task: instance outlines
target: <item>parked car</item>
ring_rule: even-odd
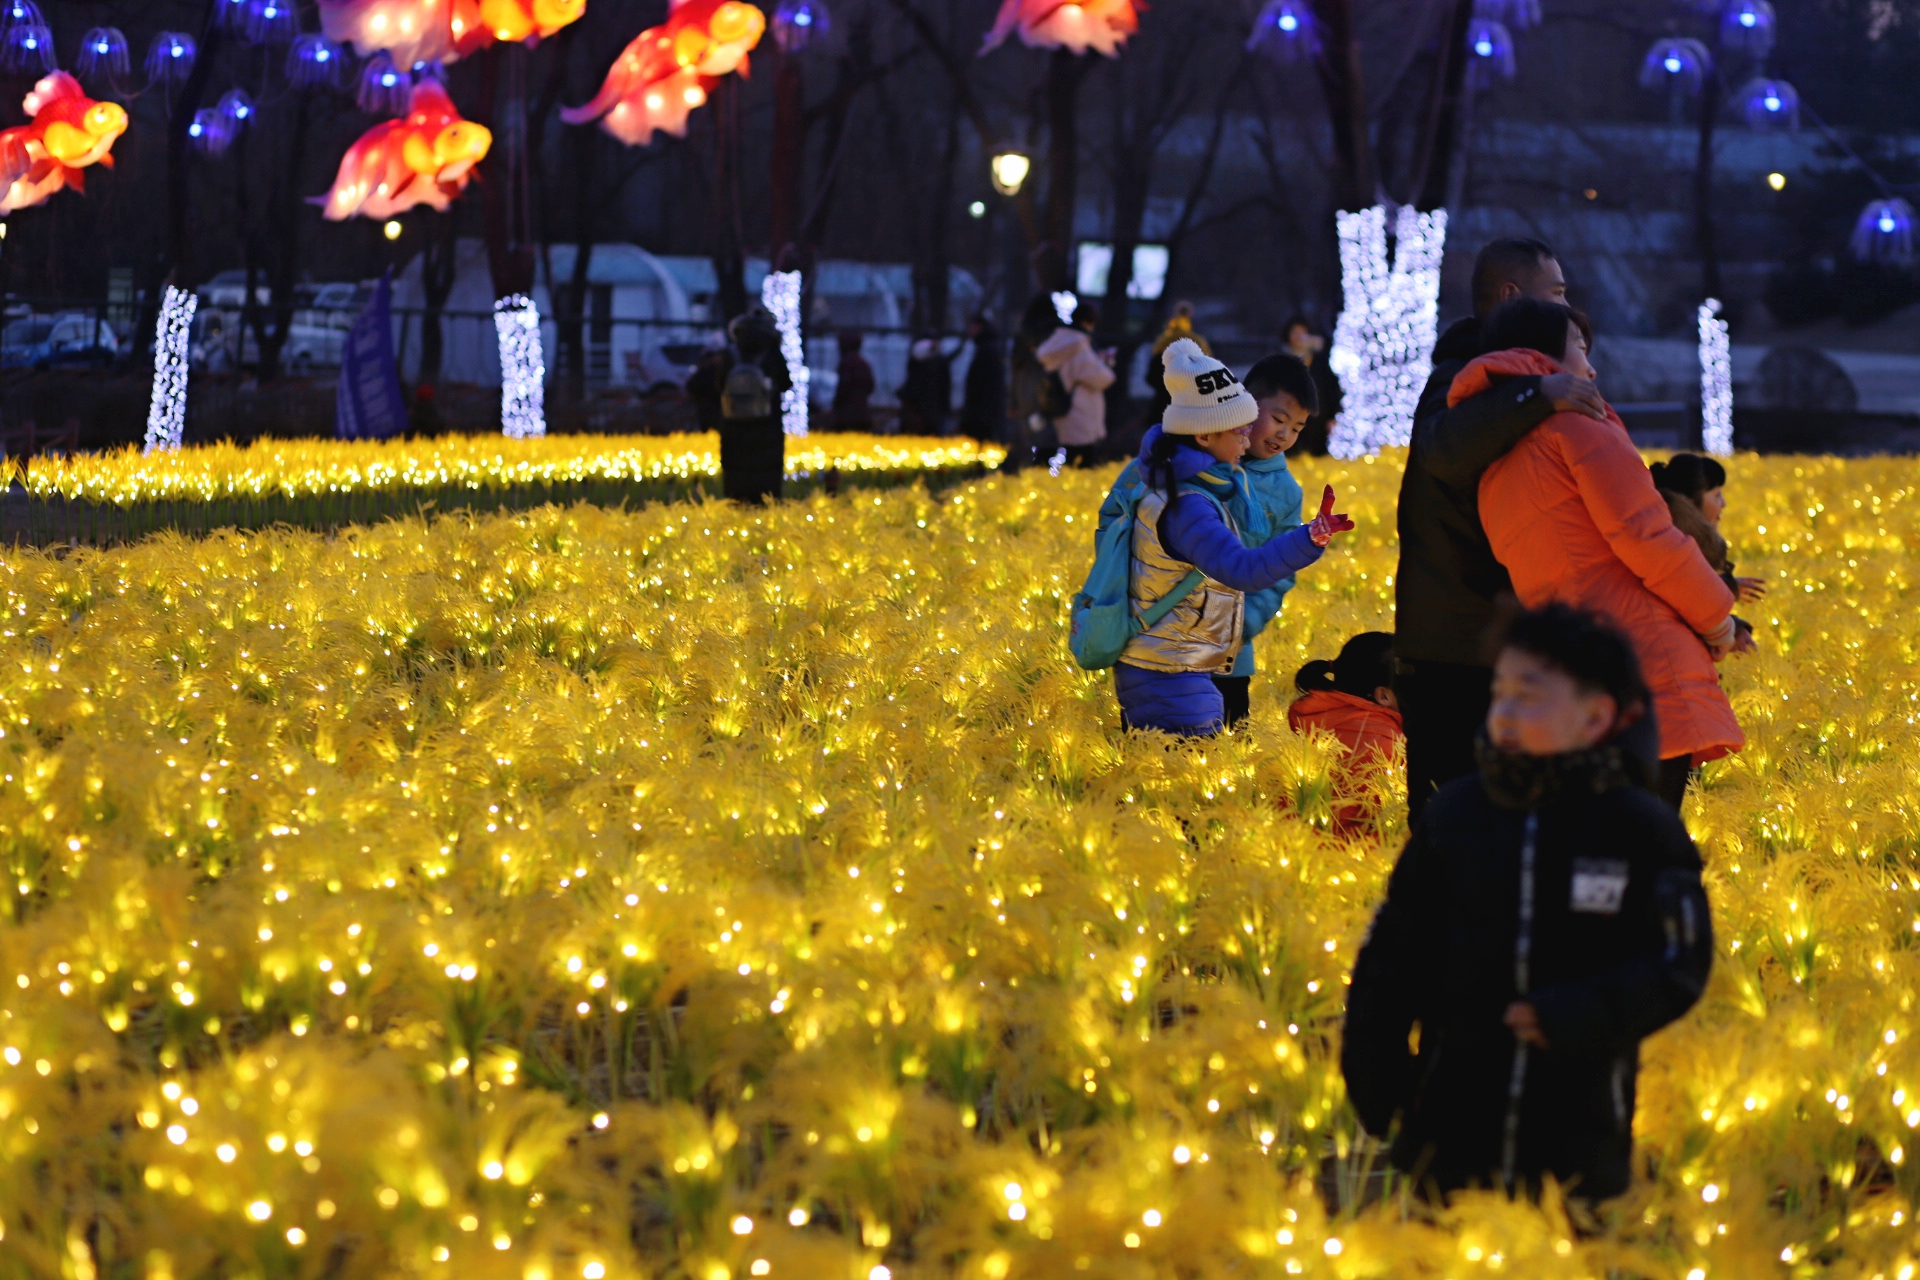
[[[0,333],[0,368],[88,368],[110,363],[119,355],[120,342],[111,325],[101,316],[74,310],[49,316],[32,315],[9,322]]]

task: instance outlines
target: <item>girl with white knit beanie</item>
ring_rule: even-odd
[[[1333,511],[1334,491],[1328,485],[1316,519],[1252,549],[1244,546],[1225,506],[1234,482],[1204,473],[1217,462],[1236,464],[1247,448],[1249,427],[1257,416],[1256,402],[1230,371],[1189,339],[1170,344],[1164,355],[1165,384],[1171,400],[1161,421],[1144,437],[1137,463],[1149,490],[1138,506],[1133,533],[1130,590],[1135,616],[1143,614],[1197,568],[1205,579],[1158,622],[1129,641],[1115,667],[1116,690],[1127,728],[1155,728],[1182,735],[1208,735],[1222,728],[1223,703],[1211,676],[1228,672],[1242,644],[1245,592],[1262,590],[1317,561],[1334,534],[1354,528],[1352,520]]]

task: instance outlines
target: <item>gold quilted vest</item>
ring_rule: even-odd
[[[1242,644],[1245,594],[1207,577],[1186,599],[1172,608],[1154,627],[1132,638],[1123,651],[1120,661],[1148,670],[1227,674]],[[1131,604],[1137,617],[1178,585],[1195,566],[1172,557],[1160,542],[1159,523],[1168,501],[1168,495],[1151,489],[1138,506],[1132,538]],[[1233,522],[1222,507],[1222,516],[1233,529]]]

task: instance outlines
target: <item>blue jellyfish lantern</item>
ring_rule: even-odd
[[[145,70],[150,82],[177,85],[185,81],[193,67],[196,51],[194,39],[185,33],[173,32],[160,32],[153,40],[145,61]]]
[[[230,30],[238,31],[242,30],[248,5],[248,0],[216,0],[214,19],[216,23]]]
[[[1914,209],[1906,200],[1897,197],[1877,200],[1868,204],[1858,218],[1851,240],[1851,251],[1860,261],[1904,265],[1912,261]]]
[[[0,11],[0,26],[8,27],[25,26],[45,27],[47,25],[39,7],[30,0],[4,0],[4,9]]]
[[[773,15],[772,28],[775,41],[784,53],[798,53],[826,37],[831,28],[831,15],[822,0],[782,0]]]
[[[1768,0],[1732,0],[1722,13],[1720,35],[1722,47],[1746,52],[1763,59],[1771,50],[1775,41],[1776,21],[1773,8]]]
[[[1268,0],[1256,18],[1246,46],[1249,51],[1258,53],[1281,65],[1288,65],[1311,59],[1319,54],[1320,45],[1317,29],[1311,10],[1303,0]]]
[[[233,121],[219,107],[198,110],[188,124],[187,131],[190,143],[196,151],[209,156],[219,156],[225,153],[233,140],[237,128]]]
[[[219,100],[216,110],[230,122],[236,132],[250,121],[256,110],[248,94],[243,89],[235,88],[227,91]]]
[[[293,0],[247,0],[240,21],[240,30],[247,41],[256,44],[289,42],[299,34],[298,13]]]
[[[127,76],[130,65],[129,48],[124,34],[117,28],[103,27],[89,30],[83,37],[75,65],[78,75],[84,78],[106,77],[115,78]]]
[[[1639,82],[1647,88],[1666,87],[1691,95],[1698,92],[1713,68],[1713,60],[1705,45],[1699,40],[1688,38],[1666,38],[1658,41],[1650,48],[1643,61]]]
[[[35,23],[23,23],[7,26],[0,42],[0,63],[8,71],[38,76],[53,71],[55,67],[53,35],[46,26]]]
[[[373,115],[402,115],[408,110],[413,81],[408,73],[397,68],[385,51],[375,53],[362,66],[356,93],[356,101],[361,110]]]
[[[1507,27],[1499,22],[1476,18],[1470,22],[1466,42],[1469,55],[1468,74],[1475,87],[1485,89],[1500,80],[1510,80],[1517,74],[1513,39]]]
[[[1542,20],[1541,0],[1475,0],[1473,12],[1475,17],[1502,24],[1512,31],[1522,31],[1538,26]]]
[[[1746,124],[1756,130],[1797,129],[1799,124],[1799,104],[1797,92],[1791,85],[1781,80],[1757,78],[1741,89],[1736,99]]]
[[[339,84],[340,69],[345,61],[341,48],[319,33],[302,34],[295,39],[289,51],[286,69],[287,78],[297,87],[307,88]]]

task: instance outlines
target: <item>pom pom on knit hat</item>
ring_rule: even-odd
[[[1190,436],[1235,429],[1253,423],[1259,414],[1253,397],[1225,365],[1204,353],[1195,341],[1183,338],[1170,344],[1162,355],[1164,384],[1171,400],[1162,417],[1162,429],[1165,433]]]

